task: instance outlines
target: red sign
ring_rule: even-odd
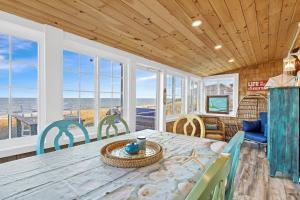
[[[258,81],[248,81],[247,87],[248,91],[260,91],[267,90],[263,87],[266,85],[267,81],[268,80],[262,80]]]

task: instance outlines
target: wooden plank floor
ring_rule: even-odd
[[[268,164],[265,152],[264,153],[263,147],[259,149],[257,144],[244,143],[242,146],[239,164],[236,175],[235,182],[235,187],[234,200],[286,200],[294,200],[292,199],[299,200],[300,198],[300,184],[295,184],[288,178],[283,177],[279,177],[273,178],[268,176]]]

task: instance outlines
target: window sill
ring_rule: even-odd
[[[235,113],[225,114],[211,113],[201,113],[201,115],[210,116],[225,117],[236,117],[236,114]]]

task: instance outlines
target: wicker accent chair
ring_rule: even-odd
[[[248,141],[256,143],[260,146],[260,144],[266,145],[267,143],[267,107],[267,98],[264,96],[260,94],[256,94],[254,95],[250,95],[246,96],[240,101],[237,112],[236,125],[238,130],[244,130],[245,132],[245,140]]]
[[[219,117],[211,116],[200,116],[204,123],[206,127],[205,130],[205,138],[213,139],[216,140],[220,140],[224,141],[226,137],[225,132],[225,124]],[[216,129],[209,129],[209,125],[216,125]]]
[[[243,130],[243,120],[250,121],[254,121],[259,119],[260,117],[260,113],[263,112],[267,112],[267,99],[264,95],[258,94],[254,94],[252,95],[248,95],[242,98],[240,102],[239,103],[236,116],[236,121],[237,129],[239,130]]]

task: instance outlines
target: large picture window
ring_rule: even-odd
[[[72,120],[77,121],[81,123],[85,126],[94,126],[94,120],[95,106],[94,102],[95,98],[94,75],[94,58],[90,56],[84,55],[69,51],[64,50],[63,61],[64,74],[63,72],[64,80],[63,90],[64,104],[64,118],[68,120]]]
[[[100,77],[100,99],[99,120],[103,119],[106,115],[111,114],[122,114],[123,100],[123,64],[120,62],[108,59],[101,59],[100,62],[100,71],[99,69]]]
[[[219,99],[222,97],[227,97],[228,99],[228,111],[225,112],[230,112],[227,114],[233,114],[235,106],[236,106],[237,102],[237,91],[235,95],[235,86],[236,88],[238,84],[237,81],[238,77],[235,77],[235,75],[229,75],[231,74],[227,75],[219,75],[216,77],[209,77],[204,79],[204,99],[207,101],[207,97],[213,96],[216,97],[221,97],[217,99]],[[219,101],[216,100],[215,102],[218,102],[213,104],[213,110],[218,111],[223,111],[224,109],[224,105]],[[208,102],[204,102],[206,103],[206,108],[209,108]],[[204,110],[207,111],[207,109]]]
[[[36,42],[0,33],[0,140],[26,136],[31,135],[37,135],[37,117],[38,75],[38,43]]]
[[[166,106],[166,115],[172,115],[181,114],[182,112],[182,88],[183,82],[181,77],[179,77],[171,75],[168,74],[166,77],[166,93],[167,91],[166,98],[167,99]]]

